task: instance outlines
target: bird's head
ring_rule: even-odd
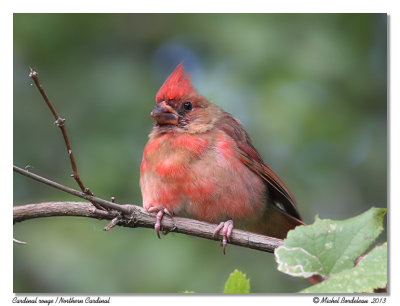
[[[156,96],[156,105],[150,115],[155,119],[156,123],[155,127],[161,131],[178,131],[193,133],[201,133],[210,130],[214,125],[219,116],[222,111],[216,106],[200,95],[192,85],[188,74],[185,74],[183,63],[180,63],[166,80],[159,90]]]

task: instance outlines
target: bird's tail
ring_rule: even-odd
[[[274,205],[271,205],[266,213],[267,214],[267,218],[266,222],[263,222],[263,228],[259,232],[262,234],[282,239],[286,238],[288,231],[295,228],[296,226],[305,224],[303,221],[287,213]]]

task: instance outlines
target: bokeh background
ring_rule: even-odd
[[[158,87],[182,59],[198,91],[242,121],[264,159],[284,180],[297,198],[300,211],[306,222],[313,222],[316,213],[322,218],[343,219],[360,214],[372,206],[387,207],[387,14],[14,14],[14,164],[21,167],[30,166],[31,171],[75,188],[63,140],[48,109],[28,76],[30,66],[37,70],[46,89],[60,114],[67,119],[67,126],[82,179],[97,196],[107,199],[114,195],[119,203],[141,203],[139,184],[139,168],[143,149],[152,125],[151,111]],[[107,233],[103,231],[106,221],[67,217],[56,217],[28,221],[14,225],[14,237],[29,244],[13,246],[14,292],[119,293],[181,292],[187,290],[203,293],[220,293],[229,274],[237,267],[251,279],[251,292],[274,293],[295,292],[309,285],[308,281],[287,276],[277,271],[273,255],[254,250],[229,245],[225,257],[217,242],[175,234],[158,239],[152,230],[115,228]],[[14,205],[55,200],[80,200],[14,173]]]

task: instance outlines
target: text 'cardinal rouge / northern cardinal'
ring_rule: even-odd
[[[157,221],[155,227],[158,235],[161,228],[161,222],[164,214],[183,216],[212,223],[219,223],[215,232],[222,234],[224,251],[234,227],[278,238],[285,238],[289,230],[303,223],[296,207],[296,203],[292,194],[280,178],[262,159],[244,128],[238,120],[199,94],[193,86],[181,62],[163,84],[156,96],[156,105],[150,115],[156,120],[144,150],[140,171],[140,182],[144,208],[149,212],[157,213]]]

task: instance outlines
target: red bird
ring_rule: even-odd
[[[292,194],[275,172],[264,163],[260,155],[254,147],[248,134],[238,120],[199,94],[191,84],[189,76],[185,74],[182,62],[176,68],[161,87],[156,96],[156,105],[150,115],[156,120],[144,150],[141,166],[140,184],[143,198],[143,206],[149,212],[158,213],[155,227],[158,237],[161,226],[161,221],[164,214],[183,216],[212,223],[219,223],[214,233],[221,233],[224,252],[232,232],[233,224],[238,228],[279,238],[285,238],[289,230],[303,223],[296,207],[296,202]]]

